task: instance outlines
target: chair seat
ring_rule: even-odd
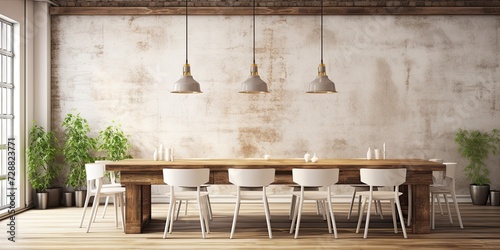
[[[110,187],[108,188],[102,188],[100,192],[101,195],[106,195],[119,193],[123,193],[127,190],[123,187]],[[95,194],[96,192],[96,190],[92,190],[91,192]]]
[[[451,191],[449,187],[443,186],[431,186],[430,188],[430,192],[432,193],[441,194],[446,193],[450,193]]]
[[[387,199],[391,199],[395,198],[395,194],[394,191],[373,191],[373,199],[383,200]],[[368,191],[361,191],[363,192],[358,192],[359,195],[366,196],[368,197],[370,194],[370,192]],[[398,196],[402,195],[402,193],[400,192],[398,192]]]
[[[304,199],[307,200],[327,200],[328,192],[326,191],[304,191]],[[301,193],[299,192],[294,192],[291,194],[298,196],[296,197],[300,197]]]
[[[121,187],[123,186],[119,183],[112,183],[108,184],[103,184],[102,186],[103,188],[116,187]]]
[[[184,191],[180,192],[175,192],[175,198],[178,200],[196,200],[197,198],[197,192],[195,191]],[[200,197],[208,196],[208,192],[200,192]]]

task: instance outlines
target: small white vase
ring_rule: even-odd
[[[318,162],[318,157],[314,154],[312,158],[311,157],[311,162],[315,163]]]
[[[307,151],[306,154],[305,153],[304,158],[305,162],[309,162],[311,160],[311,156]]]
[[[166,158],[164,158],[164,154],[163,143],[160,143],[158,151],[158,160],[162,161]]]
[[[158,161],[158,150],[155,148],[153,156],[153,160],[156,161]]]
[[[368,160],[372,159],[372,154],[371,149],[369,146],[367,153],[367,158]]]

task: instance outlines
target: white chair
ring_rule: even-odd
[[[201,192],[201,186],[209,181],[210,169],[206,168],[201,169],[163,169],[163,178],[165,183],[170,186],[170,200],[163,238],[166,238],[167,232],[171,233],[176,210],[175,205],[177,200],[196,200],[198,205],[199,215],[202,237],[206,239],[206,233],[210,232],[206,209],[206,198],[208,194],[207,192]],[[173,187],[179,187],[196,188],[196,192],[189,189],[182,191]]]
[[[110,174],[109,175],[110,183],[101,185],[103,188],[116,187],[122,187],[122,185],[118,182],[116,180],[116,176],[114,171],[105,171]],[[106,213],[110,197],[113,197],[111,196],[106,196],[105,204],[103,209],[102,218],[104,218]],[[95,163],[110,163],[113,161],[95,161]],[[88,192],[87,195],[88,197]],[[116,202],[115,200],[114,202]]]
[[[348,215],[346,220],[350,220],[352,213],[352,212],[354,201],[358,192],[367,191],[370,189],[368,185],[362,184],[352,184],[354,185],[349,185],[354,188],[351,197],[350,205]],[[379,201],[375,201],[376,204],[375,209],[375,213],[379,215],[382,220],[383,218],[383,214],[381,204]],[[358,209],[358,216],[359,216],[361,208],[361,196],[358,195],[358,205],[357,203]],[[377,192],[378,188],[379,187],[374,187]]]
[[[362,182],[370,186],[370,191],[358,192],[362,197],[362,206],[358,221],[356,233],[359,233],[360,226],[362,221],[365,207],[365,205],[368,201],[368,210],[365,225],[364,238],[367,238],[370,219],[372,200],[389,200],[391,203],[391,207],[394,229],[395,233],[397,233],[397,227],[396,216],[394,208],[394,202],[396,205],[404,237],[407,238],[401,207],[399,200],[399,196],[403,194],[399,190],[399,185],[403,184],[406,180],[406,174],[407,170],[405,168],[397,169],[370,169],[362,168],[360,171],[360,178]],[[374,191],[374,186],[385,187],[391,187],[393,191]]]
[[[448,200],[447,196],[450,195],[455,207],[461,230],[463,229],[463,225],[459,208],[456,198],[455,189],[455,175],[457,163],[445,162],[446,170],[443,176],[442,184],[434,184],[430,186],[431,200],[432,201],[431,208],[431,215],[432,229],[436,228],[435,227],[435,205],[434,201],[435,199],[439,201],[439,195],[443,195],[445,202],[447,207],[450,224],[453,224],[453,220],[452,218]]]
[[[124,223],[124,206],[123,197],[126,190],[124,187],[116,187],[102,188],[103,180],[102,180],[105,175],[105,165],[97,163],[90,163],[85,165],[87,180],[87,197],[85,203],[80,226],[81,228],[89,200],[88,199],[92,196],[94,196],[94,201],[92,206],[92,210],[86,232],[89,232],[90,227],[92,223],[95,219],[99,205],[99,201],[101,196],[114,196],[115,218],[115,226],[118,227],[118,207],[120,207],[121,215],[121,225],[124,231],[125,230]]]
[[[293,181],[299,185],[300,185],[300,193],[293,193],[300,199],[296,202],[295,206],[293,218],[290,229],[291,234],[295,225],[295,234],[294,238],[298,238],[302,212],[304,200],[310,200],[321,201],[317,203],[323,206],[321,209],[326,216],[329,232],[330,234],[332,231],[332,225],[335,238],[337,238],[337,230],[333,212],[331,199],[332,195],[330,187],[338,182],[339,174],[339,169],[301,169],[296,168],[292,169]],[[325,187],[327,191],[305,191],[305,187]],[[297,210],[297,205],[298,207],[298,213]]]
[[[266,187],[271,184],[274,180],[275,174],[275,169],[228,169],[229,178],[229,182],[233,184],[237,187],[236,199],[236,203],[232,226],[231,230],[230,239],[233,238],[240,207],[241,200],[262,200],[264,207],[269,237],[271,240],[272,236],[272,233],[270,221],[270,214],[268,201],[266,191]],[[257,187],[262,188],[262,191],[241,191],[242,187],[257,188]]]
[[[206,202],[207,200],[208,212],[208,216],[209,220],[212,220],[213,218],[212,210],[211,205],[210,199],[208,193],[208,187],[205,185],[200,187],[200,191],[203,192],[207,193]],[[177,203],[178,207],[177,206],[176,219],[178,219],[178,218],[182,204],[183,204],[183,200],[179,200]],[[188,215],[187,214],[189,204],[189,200],[185,200],[187,201],[184,201],[185,206],[184,215]],[[181,190],[186,190],[191,189],[191,191],[197,190],[192,188],[181,187],[180,186]]]

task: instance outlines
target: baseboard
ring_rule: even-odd
[[[215,204],[219,203],[223,204],[224,203],[235,203],[235,197],[231,195],[221,195],[211,194],[210,197],[210,202]],[[269,195],[269,203],[289,203],[291,199],[291,194],[285,195]],[[168,195],[152,195],[152,203],[157,204],[168,203]],[[351,195],[338,195],[334,197],[333,203],[350,203],[351,199]],[[458,203],[471,203],[470,195],[457,195],[457,199]],[[244,202],[253,203],[253,202],[257,203],[260,201],[242,201]],[[443,203],[444,201],[442,198],[441,200]]]

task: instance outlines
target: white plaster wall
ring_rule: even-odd
[[[201,157],[224,158],[257,157],[267,154],[277,158],[301,157],[307,150],[321,158],[339,158],[364,157],[368,147],[380,147],[385,141],[389,158],[441,158],[447,161],[457,161],[461,170],[466,162],[457,154],[453,136],[458,127],[488,130],[500,127],[499,58],[500,18],[495,16],[324,16],[324,58],[329,76],[336,84],[338,95],[305,95],[308,84],[315,77],[320,57],[319,16],[257,16],[256,57],[261,77],[268,82],[271,93],[267,95],[243,95],[237,93],[240,85],[248,76],[252,57],[251,16],[189,16],[189,60],[194,78],[200,82],[203,95],[175,95],[168,92],[181,76],[185,53],[184,16],[52,16],[53,75],[52,84],[52,128],[60,133],[62,118],[75,109],[87,118],[95,134],[114,120],[119,122],[130,136],[133,157],[148,158],[160,142],[175,148],[176,157]],[[494,188],[500,188],[500,158],[496,156],[489,159]],[[468,194],[468,184],[462,171],[458,171],[458,194]],[[348,192],[348,188],[338,188],[340,193]]]

